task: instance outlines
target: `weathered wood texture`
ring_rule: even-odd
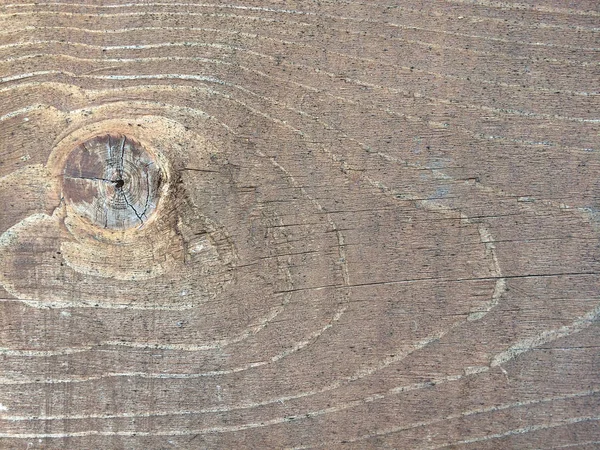
[[[598,110],[600,9],[597,1],[540,1],[442,0],[434,2],[262,1],[230,3],[159,2],[1,2],[0,15],[0,449],[390,448],[413,449],[599,448],[600,443],[600,325],[600,147]]]

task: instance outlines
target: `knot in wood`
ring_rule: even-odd
[[[148,220],[155,210],[158,203],[160,186],[163,178],[161,170],[155,158],[138,142],[127,136],[118,134],[106,134],[93,137],[80,144],[71,151],[66,160],[63,173],[63,196],[77,214],[98,227],[110,229],[123,229],[141,226]]]

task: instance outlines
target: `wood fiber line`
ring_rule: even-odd
[[[0,2],[0,449],[391,448],[594,448],[599,441],[600,189],[598,63],[599,8],[596,2],[457,0],[393,5],[376,1],[281,2],[259,0],[238,2]]]

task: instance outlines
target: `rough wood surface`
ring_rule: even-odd
[[[600,444],[600,268],[599,7],[597,2],[456,0],[389,2],[328,1],[168,2],[0,2],[0,449],[338,448],[465,449],[598,448]]]
[[[62,189],[63,198],[73,209],[74,213],[98,227],[106,229],[124,229],[142,225],[149,220],[156,207],[159,197],[159,190],[163,177],[162,172],[156,161],[142,145],[125,136],[107,134],[103,136],[96,136],[71,150],[66,158],[62,174],[63,178]]]

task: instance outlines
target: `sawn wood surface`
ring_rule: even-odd
[[[235,449],[239,448],[412,449],[592,449],[600,447],[600,117],[600,6],[596,0],[283,1],[269,0],[205,3],[190,1],[0,1],[0,449]]]

